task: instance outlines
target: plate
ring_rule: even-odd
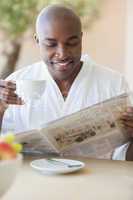
[[[50,159],[46,158],[48,159],[42,159],[34,160],[30,163],[31,167],[39,171],[44,174],[62,174],[74,172],[79,170],[81,169],[86,165],[82,162],[77,160],[63,159],[57,158],[59,159],[55,158],[48,158]]]

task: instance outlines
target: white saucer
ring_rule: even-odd
[[[52,158],[48,159],[41,159],[35,160],[30,163],[31,167],[32,167],[37,170],[41,172],[41,173],[48,174],[62,174],[69,173],[80,170],[80,169],[84,167],[86,165],[83,162],[76,160],[63,159],[57,158],[59,159],[55,158]]]

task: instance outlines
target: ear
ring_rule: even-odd
[[[39,40],[35,32],[34,37],[34,38],[38,45],[39,41]]]

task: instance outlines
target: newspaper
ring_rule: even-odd
[[[61,118],[60,119],[47,124],[42,128],[37,130],[33,130],[20,134],[16,134],[17,140],[23,143],[25,147],[31,150],[40,152],[44,153],[45,152],[56,153],[60,155],[84,156],[96,158],[106,158],[110,156],[116,147],[121,145],[129,140],[129,138],[126,131],[122,125],[120,118],[122,114],[130,104],[129,99],[129,95],[125,93],[102,102],[86,108],[68,116]]]

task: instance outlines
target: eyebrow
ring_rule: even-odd
[[[73,36],[69,37],[68,40],[78,39],[80,37],[76,35]]]
[[[79,39],[78,38],[80,37],[75,35],[74,36],[70,36],[67,40]],[[44,41],[48,41],[55,42],[57,40],[53,38],[45,38]]]

